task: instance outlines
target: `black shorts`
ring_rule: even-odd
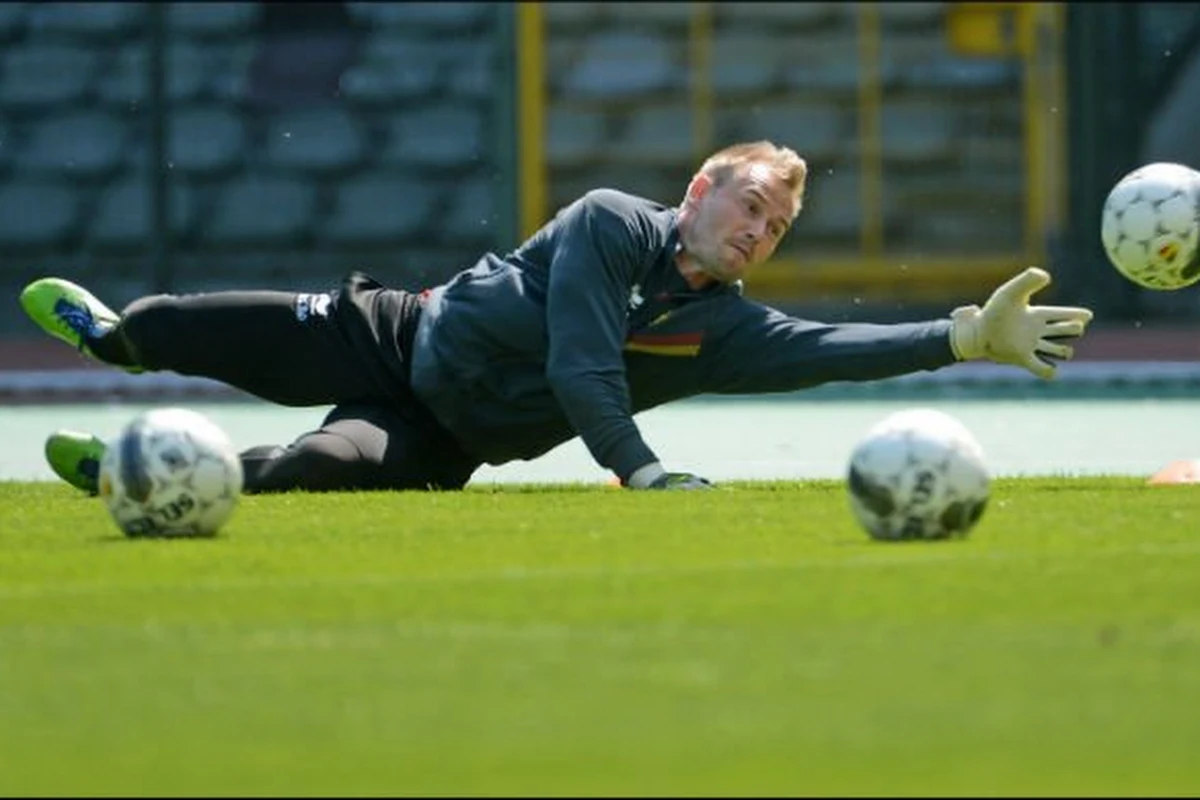
[[[123,310],[121,328],[143,367],[213,378],[274,403],[292,406],[334,405],[319,430],[352,442],[359,456],[347,459],[345,443],[336,443],[340,456],[319,469],[344,470],[344,475],[317,476],[312,485],[346,485],[351,488],[459,488],[482,462],[468,454],[411,391],[409,370],[413,340],[422,310],[418,294],[388,288],[360,272],[350,273],[336,290],[324,293],[233,291],[180,296],[162,295],[139,299]],[[305,471],[325,462],[317,457],[288,469],[280,462],[275,489],[306,488]],[[290,449],[319,442],[301,437]]]

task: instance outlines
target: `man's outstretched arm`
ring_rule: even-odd
[[[717,378],[715,391],[734,394],[791,391],[835,381],[869,381],[944,367],[959,361],[984,360],[1020,366],[1046,380],[1056,375],[1054,361],[1073,357],[1072,341],[1083,335],[1093,313],[1086,308],[1030,305],[1030,296],[1050,282],[1047,272],[1031,267],[996,289],[983,307],[963,306],[946,318],[922,322],[890,324],[851,323],[831,324],[796,319],[765,307],[744,306],[739,311],[740,315],[726,335],[706,345]]]

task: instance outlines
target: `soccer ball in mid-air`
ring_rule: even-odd
[[[983,514],[989,495],[989,477],[981,447],[967,429],[953,417],[933,409],[911,409],[892,414],[871,428],[853,450],[848,469],[848,489],[853,515],[872,538],[889,541],[944,539],[966,536]]]
[[[1101,234],[1104,247],[1113,266],[1126,278],[1143,287],[1158,290],[1175,290],[1200,281],[1200,172],[1181,164],[1160,162],[1142,166],[1122,178],[1110,191],[1103,208]]]
[[[243,485],[243,473],[238,454],[225,432],[203,415],[185,408],[163,408],[145,412],[132,419],[109,443],[100,464],[99,493],[116,524],[130,537],[206,536],[215,534],[233,513]]]

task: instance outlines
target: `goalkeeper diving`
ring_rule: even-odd
[[[578,435],[596,461],[631,489],[705,489],[711,483],[654,452],[640,432],[633,415],[665,403],[702,394],[785,393],[837,381],[871,381],[979,359],[1013,366],[1050,380],[1093,316],[1087,308],[1031,305],[1031,297],[1051,282],[1045,270],[1028,267],[995,290],[982,306],[961,306],[943,318],[894,324],[828,323],[798,318],[742,296],[743,281],[774,253],[801,210],[807,179],[807,163],[791,149],[763,141],[728,146],[703,161],[676,207],[606,188],[586,192],[509,254],[485,253],[476,264],[436,287],[389,288],[358,271],[319,291],[248,290],[141,297],[116,313],[82,287],[58,278],[37,279],[23,290],[20,301],[33,322],[87,356],[132,373],[166,370],[214,379],[271,402],[289,406],[333,406],[323,420],[291,443],[265,443],[241,453],[247,493],[300,490],[461,489],[481,465],[533,459]],[[95,493],[103,442],[93,435],[64,429],[49,436],[45,452],[55,473],[79,489]]]

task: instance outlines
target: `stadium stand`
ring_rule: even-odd
[[[71,238],[77,234],[81,218],[79,211],[80,197],[68,181],[50,178],[29,178],[14,176],[0,184],[0,246],[7,251],[26,256],[34,252],[45,253],[68,246]]]
[[[164,6],[169,40],[165,81],[173,246],[181,271],[202,263],[204,283],[286,281],[288,272],[276,263],[262,274],[240,252],[304,252],[307,265],[333,273],[388,248],[422,253],[383,265],[380,277],[398,276],[416,262],[426,274],[466,258],[469,250],[513,244],[496,224],[497,138],[490,134],[501,44],[495,40],[495,3],[346,3],[320,63],[294,76],[308,91],[288,95],[287,47],[317,52],[321,25],[289,29],[260,2],[174,2]],[[863,74],[855,6],[839,3],[716,3],[708,7],[712,38],[707,71],[690,63],[697,5],[685,3],[545,3],[547,212],[594,186],[611,186],[676,203],[702,147],[767,136],[794,144],[809,158],[813,176],[802,244],[853,250],[862,218],[859,161],[863,146],[859,89]],[[0,9],[0,246],[0,271],[29,251],[64,254],[58,270],[99,270],[123,256],[146,252],[152,228],[148,4],[2,3]],[[965,57],[946,48],[943,2],[878,5],[885,38],[878,69],[884,96],[880,119],[887,182],[885,224],[902,242],[927,235],[958,242],[971,235],[995,242],[1009,235],[1008,212],[1021,197],[1017,67],[1008,59]],[[925,191],[923,179],[944,183],[955,171],[997,199],[990,209]],[[695,118],[696,81],[709,82],[712,120]],[[942,218],[936,223],[916,222],[933,208]]]
[[[43,117],[30,125],[26,145],[16,158],[21,170],[33,173],[50,173],[66,178],[80,180],[96,180],[110,177],[124,165],[129,129],[118,117],[103,111],[81,110]]]
[[[142,252],[147,248],[153,234],[154,214],[152,181],[145,168],[135,168],[124,173],[102,191],[93,221],[89,227],[87,245],[105,254],[126,255]],[[169,204],[172,236],[182,239],[191,235],[196,217],[196,192],[187,180],[174,180],[169,184],[170,198]]]
[[[323,241],[344,246],[393,244],[400,245],[423,230],[433,211],[441,202],[441,192],[418,178],[390,173],[357,175],[337,184],[332,212],[322,221],[319,236]]]
[[[274,175],[251,171],[236,173],[221,189],[214,205],[214,214],[203,236],[204,243],[215,248],[233,248],[241,246],[253,248],[291,247],[300,243],[308,231],[315,212],[317,189],[313,184],[295,176]]]
[[[884,173],[883,222],[887,241],[904,249],[925,246],[941,252],[970,243],[1018,242],[1022,185],[1021,130],[976,124],[982,109],[1004,109],[1020,120],[1020,65],[1012,58],[965,57],[948,49],[945,2],[876,4],[881,35],[878,65],[864,63],[856,5],[819,3],[716,3],[709,8],[712,39],[707,70],[692,65],[687,43],[695,28],[695,4],[568,4],[547,10],[550,73],[548,131],[551,195],[556,204],[571,196],[565,188],[628,181],[672,202],[696,157],[690,92],[699,80],[710,80],[713,147],[756,137],[793,143],[809,161],[813,176],[810,204],[788,247],[824,247],[849,254],[857,250],[863,215],[859,162],[869,144],[863,137],[862,82],[877,78],[883,100],[877,112]],[[992,202],[960,204],[919,190],[923,176],[943,183],[954,172]],[[933,212],[941,216],[937,223],[922,220]],[[1014,140],[1018,147],[992,146]]]

